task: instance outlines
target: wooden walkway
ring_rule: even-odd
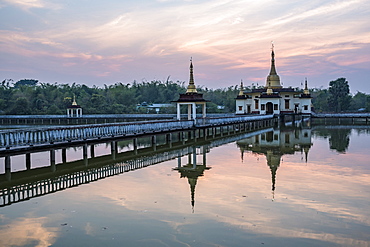
[[[128,122],[105,124],[75,125],[73,126],[48,127],[24,129],[20,129],[4,130],[0,131],[0,153],[10,149],[21,147],[38,148],[34,146],[47,145],[67,145],[72,142],[91,142],[102,139],[107,140],[115,138],[120,138],[130,136],[136,136],[178,131],[183,131],[193,129],[199,129],[212,128],[216,126],[247,124],[250,129],[254,129],[257,127],[262,127],[272,123],[275,119],[273,115],[265,115],[261,116],[243,116],[233,117],[213,118],[197,119],[196,121],[190,120],[172,121],[174,120],[162,121]]]
[[[116,152],[110,154],[97,157],[86,158],[76,161],[68,162],[42,167],[13,172],[8,171],[6,174],[0,174],[0,207],[8,206],[14,203],[20,202],[70,188],[100,180],[104,178],[147,167],[169,160],[179,159],[184,156],[200,152],[204,155],[212,148],[242,139],[247,138],[271,130],[271,128],[245,133],[225,133],[225,137],[221,134],[207,139],[198,140],[192,139],[189,143],[181,141],[174,143],[160,146],[155,152],[152,147],[140,149],[137,153],[133,150],[120,153]],[[205,164],[203,159],[203,166]]]

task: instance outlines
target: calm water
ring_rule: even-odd
[[[95,181],[9,205],[0,208],[0,246],[191,246],[370,246],[370,129],[316,128],[297,130],[271,130],[224,144],[188,147],[189,154],[150,166]],[[32,168],[49,165],[49,153],[32,154]],[[12,171],[25,170],[24,156],[14,156],[12,160]],[[103,144],[95,146],[95,156],[110,155],[110,145]],[[81,148],[67,150],[68,162],[81,159]],[[121,142],[119,152],[130,150],[130,143]],[[56,151],[56,162],[61,163],[60,151]],[[2,158],[0,172],[4,173],[4,158]]]

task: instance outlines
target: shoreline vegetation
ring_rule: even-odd
[[[75,96],[77,102],[83,109],[84,114],[112,114],[153,113],[163,113],[172,114],[176,113],[176,106],[167,106],[172,101],[177,100],[180,93],[185,93],[186,89],[185,82],[174,82],[168,79],[165,81],[158,80],[127,83],[118,82],[112,85],[105,85],[101,87],[94,86],[90,87],[86,85],[74,83],[70,84],[48,83],[40,82],[34,79],[25,79],[15,82],[9,79],[3,80],[0,85],[0,115],[60,115],[65,114],[67,107],[71,105]],[[349,85],[345,78],[339,78],[329,83],[329,88],[325,89],[321,88],[311,88],[310,92],[313,98],[312,103],[315,112],[370,112],[370,95],[360,92],[353,95],[349,94]],[[210,89],[206,87],[197,87],[198,93],[202,93],[205,99],[211,101],[207,103],[207,113],[231,113],[235,112],[235,99],[239,92],[239,85],[234,85],[226,88],[216,89]],[[146,107],[155,104],[168,104],[164,107],[161,107],[160,110],[148,107]],[[250,87],[244,87],[246,91],[256,87],[252,86]]]

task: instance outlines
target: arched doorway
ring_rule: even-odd
[[[268,102],[266,105],[266,114],[273,114],[273,106],[272,102]]]

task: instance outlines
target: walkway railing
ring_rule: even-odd
[[[116,124],[99,124],[87,125],[55,127],[30,129],[10,130],[6,130],[0,131],[0,148],[16,146],[33,145],[58,142],[63,142],[77,140],[85,140],[94,138],[98,138],[119,136],[123,136],[132,134],[145,133],[151,132],[152,133],[163,131],[167,131],[192,128],[194,123],[189,120],[184,121],[169,121],[147,122],[122,123]]]
[[[321,118],[370,118],[370,113],[362,113],[358,112],[356,113],[312,113],[312,117]]]
[[[245,116],[231,117],[211,118],[197,119],[196,122],[196,126],[198,127],[214,125],[223,125],[237,123],[245,122],[256,121],[271,119],[273,118],[273,115],[259,115],[255,116]]]
[[[75,141],[76,140],[80,141],[110,137],[123,137],[128,135],[132,135],[156,133],[168,131],[173,131],[184,130],[196,127],[206,127],[226,125],[236,123],[261,121],[273,119],[273,115],[264,115],[262,116],[246,116],[230,117],[212,118],[198,119],[194,122],[193,120],[187,120],[175,121],[171,120],[167,121],[151,121],[129,122],[106,124],[96,124],[54,127],[27,129],[4,130],[0,131],[0,148],[7,148],[21,146],[30,146],[42,144],[50,144]]]

